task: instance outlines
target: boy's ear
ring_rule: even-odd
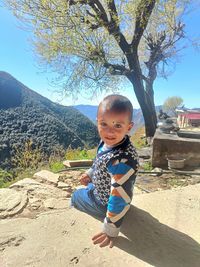
[[[133,121],[132,123],[131,121],[128,128],[128,131],[130,131],[134,125]]]

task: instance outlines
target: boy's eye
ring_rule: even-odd
[[[114,127],[117,128],[122,128],[122,125],[120,124],[115,124]]]
[[[108,125],[104,122],[101,122],[100,125],[102,127],[106,127]]]

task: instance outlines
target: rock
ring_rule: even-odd
[[[67,191],[66,192],[71,194],[73,191],[74,190],[70,187],[71,188],[63,188],[63,191]]]
[[[46,182],[48,184],[52,184],[56,186],[57,186],[59,179],[59,174],[55,174],[47,170],[43,170],[41,171],[40,171],[36,173],[35,173],[33,177],[37,179],[36,180],[43,182]]]
[[[12,189],[7,188],[5,189],[0,189],[0,219],[2,219],[13,216],[23,211],[28,202],[27,192],[18,192]]]
[[[50,198],[44,201],[44,207],[51,209],[66,209],[69,205],[69,201],[66,199],[60,199]]]
[[[150,159],[151,158],[152,148],[150,147],[144,147],[140,149],[137,149],[138,156],[141,158],[146,159]]]
[[[37,198],[29,198],[29,205],[30,205],[32,209],[37,210],[41,207],[43,206],[43,204],[42,200],[41,200]]]
[[[44,206],[48,208],[53,209],[55,206],[55,199],[53,198],[51,198],[44,201]]]
[[[72,187],[70,185],[63,182],[58,182],[58,183],[57,187],[62,189]]]
[[[154,176],[158,176],[162,175],[163,171],[163,169],[161,168],[155,167],[151,172],[153,173],[150,175]]]
[[[19,188],[28,187],[34,185],[40,185],[42,184],[33,179],[29,178],[25,178],[9,186],[9,188]]]

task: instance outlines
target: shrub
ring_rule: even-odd
[[[0,169],[0,188],[5,187],[6,187],[6,184],[12,181],[14,177],[13,178],[13,174],[11,174],[11,173],[4,170]]]
[[[93,150],[89,151],[85,149],[81,150],[80,148],[76,149],[74,149],[68,148],[66,152],[65,157],[68,160],[74,160],[89,159],[93,159],[95,156],[95,150]]]
[[[142,168],[146,171],[151,171],[153,168],[151,162],[145,162],[142,166]]]
[[[140,127],[142,128],[137,129],[133,135],[131,136],[131,140],[133,144],[136,148],[137,149],[141,148],[146,146],[145,128],[144,127]]]
[[[39,165],[40,162],[42,161],[43,155],[39,147],[35,147],[32,140],[27,140],[22,148],[16,147],[14,148],[15,150],[14,156],[12,158],[12,163],[15,168],[24,169],[32,168],[33,169],[37,169]]]
[[[62,162],[60,162],[56,161],[58,162],[53,162],[49,163],[50,170],[54,172],[57,172],[63,169],[64,167]]]

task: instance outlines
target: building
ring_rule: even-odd
[[[177,121],[178,125],[180,128],[195,127],[200,127],[200,110],[191,110],[187,109],[181,110],[182,109],[177,109],[176,111],[178,115]]]

